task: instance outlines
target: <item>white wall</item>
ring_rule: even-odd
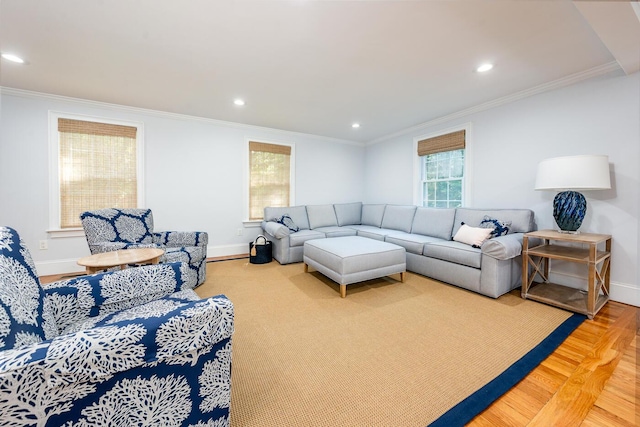
[[[243,226],[245,220],[247,140],[254,139],[295,144],[295,204],[314,204],[357,201],[363,200],[364,145],[295,133],[194,118],[32,93],[3,89],[0,104],[0,224],[15,227],[26,242],[41,275],[82,270],[74,261],[90,253],[84,237],[52,238],[46,231],[49,227],[48,110],[113,119],[136,121],[144,123],[146,206],[153,210],[156,230],[208,231],[209,235],[208,256],[230,255],[248,252],[248,243],[260,233],[260,228]],[[48,250],[38,250],[39,240],[48,240]],[[243,236],[236,236],[237,229],[243,229]]]
[[[529,208],[535,211],[538,229],[555,228],[552,212],[553,192],[534,192],[535,175],[538,162],[549,157],[582,154],[605,154],[609,156],[613,188],[608,191],[583,192],[588,202],[588,212],[580,230],[587,232],[612,234],[612,299],[640,306],[640,290],[638,261],[640,241],[639,235],[640,127],[640,72],[627,77],[614,73],[523,99],[435,125],[417,129],[368,146],[366,151],[365,202],[373,203],[382,202],[404,204],[414,204],[413,184],[416,179],[414,141],[416,137],[471,122],[470,142],[472,146],[471,168],[471,207]],[[583,273],[576,265],[559,268],[559,273],[573,285],[578,286]]]

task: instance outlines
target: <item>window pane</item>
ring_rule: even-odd
[[[448,183],[445,181],[440,181],[436,183],[436,200],[439,201],[444,200],[448,200]]]
[[[430,155],[425,157],[427,157],[425,164],[426,166],[426,173],[425,175],[427,180],[432,180],[436,178],[437,174],[437,162],[435,158],[435,155]]]
[[[423,205],[433,207],[455,207],[462,206],[462,200],[464,172],[464,149],[437,153],[423,156],[422,184],[423,194]]]
[[[121,208],[137,208],[137,150],[136,127],[109,124],[60,118],[58,122],[60,213],[60,228],[81,227],[79,216],[83,211],[114,207]]]
[[[264,214],[264,207],[270,206],[279,207],[289,206],[290,194],[290,147],[273,144],[250,142],[250,174],[249,203],[249,219],[262,219]]]
[[[452,180],[450,181],[449,182],[449,199],[452,200],[461,201],[462,199],[462,180]]]

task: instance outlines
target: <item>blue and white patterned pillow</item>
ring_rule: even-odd
[[[275,218],[274,221],[275,221],[286,226],[290,231],[294,232],[298,232],[300,230],[299,229],[289,215],[286,214],[279,218]]]
[[[501,221],[491,217],[486,214],[478,227],[485,228],[493,228],[493,231],[491,233],[491,238],[507,235],[509,233],[512,222],[510,221]]]
[[[44,292],[39,282],[31,256],[18,234],[14,229],[7,227],[0,227],[0,351],[19,348],[42,341],[46,339],[43,323]]]

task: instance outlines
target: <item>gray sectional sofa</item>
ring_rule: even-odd
[[[302,262],[304,242],[308,240],[346,236],[359,236],[388,242],[404,247],[406,251],[407,270],[495,298],[519,286],[521,282],[522,263],[521,258],[523,233],[535,230],[534,213],[527,209],[428,208],[408,205],[364,204],[358,202],[328,205],[313,205],[289,207],[265,207],[262,228],[266,237],[273,242],[273,257],[282,264]],[[463,223],[477,228],[486,216],[504,222],[510,222],[508,234],[488,239],[479,247],[452,240]],[[287,225],[278,222],[284,215],[288,215],[292,222],[284,221]]]

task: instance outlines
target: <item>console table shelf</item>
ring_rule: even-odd
[[[576,312],[586,314],[591,320],[607,301],[609,297],[611,245],[611,235],[585,233],[577,234],[566,234],[551,230],[542,230],[525,234],[523,240],[523,257],[522,298],[534,300]],[[551,259],[586,264],[588,272],[588,285],[585,291],[549,282],[550,264]],[[529,238],[542,239],[543,244],[529,248]],[[581,245],[581,247],[571,246],[564,246],[553,242],[567,242]],[[604,242],[604,250],[600,250],[598,246]],[[543,281],[533,281],[538,275]]]

